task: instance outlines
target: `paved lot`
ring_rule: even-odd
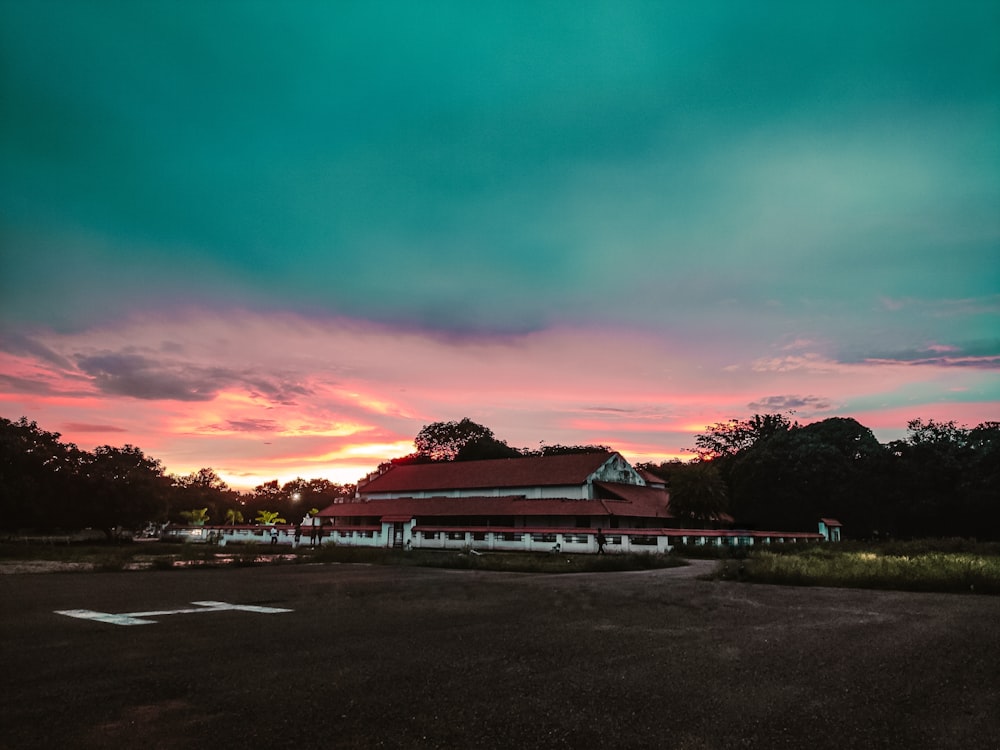
[[[3,710],[0,748],[366,748],[370,747],[517,748],[983,748],[1000,747],[1000,598],[741,585],[695,580],[687,570],[547,576],[336,565],[306,565],[250,569],[0,576]],[[84,609],[116,614],[191,609],[201,600],[293,610],[282,614],[227,610],[149,616],[156,624],[124,626],[57,615],[56,610]]]

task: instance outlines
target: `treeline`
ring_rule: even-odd
[[[1000,422],[985,422],[971,429],[948,422],[912,420],[904,439],[881,445],[870,429],[851,418],[832,418],[801,426],[782,414],[767,414],[713,424],[695,438],[694,461],[638,465],[665,479],[671,493],[671,509],[675,515],[698,526],[731,521],[741,528],[789,531],[816,530],[819,517],[833,517],[844,524],[846,538],[960,537],[1000,540]],[[389,463],[473,460],[612,450],[605,445],[543,446],[536,450],[511,447],[488,428],[467,418],[460,421],[434,423],[424,426],[414,441],[417,451]]]
[[[881,445],[870,430],[851,418],[832,418],[802,426],[777,413],[714,424],[695,439],[694,460],[639,465],[667,480],[673,514],[699,525],[731,518],[741,528],[779,530],[812,530],[820,517],[834,517],[844,524],[846,538],[963,537],[1000,540],[1000,422],[985,422],[971,429],[951,422],[912,420],[906,438]],[[261,512],[297,523],[309,512],[354,495],[355,487],[321,479],[266,482],[247,494],[234,491],[209,468],[184,476],[166,475],[160,462],[131,445],[83,451],[24,418],[14,422],[0,417],[0,526],[3,530],[101,528],[109,533],[117,526],[135,530],[150,522],[184,522],[197,517],[215,524],[253,522]],[[491,429],[467,419],[425,425],[414,440],[416,452],[384,464],[490,459],[612,450],[607,445],[543,446],[537,449],[518,449],[495,437]]]
[[[611,447],[604,445],[543,445],[536,449],[511,447],[507,442],[496,437],[491,429],[464,417],[461,421],[436,422],[423,426],[413,441],[417,451],[384,463],[381,468],[394,464],[402,464],[481,460],[598,452],[611,452]]]
[[[911,420],[906,438],[881,445],[870,430],[851,418],[832,418],[803,426],[791,423],[784,415],[770,414],[715,424],[696,438],[697,459],[691,463],[669,462],[645,467],[665,478],[671,490],[671,506],[676,514],[698,521],[729,513],[739,526],[754,529],[794,530],[813,529],[820,517],[834,517],[844,524],[846,538],[901,538],[958,536],[988,540],[1000,540],[1000,422],[985,422],[971,429],[948,422]]]
[[[296,479],[281,485],[276,479],[258,486],[249,494],[232,490],[210,467],[185,476],[166,475],[161,463],[130,444],[122,447],[100,446],[90,453],[60,439],[60,434],[40,429],[36,423],[23,417],[16,422],[0,417],[0,529],[5,531],[98,528],[112,536],[117,527],[138,531],[148,523],[185,522],[196,519],[215,524],[251,523],[263,512],[296,523],[311,511],[324,508],[339,498],[354,496],[355,486],[333,483],[323,479]]]

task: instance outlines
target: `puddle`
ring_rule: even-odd
[[[236,564],[245,565],[260,565],[296,561],[299,557],[294,554],[260,554],[254,555],[217,553],[210,558],[196,559],[169,559],[162,556],[143,560],[135,560],[124,567],[125,570],[147,570],[166,567],[169,561],[169,567],[174,568],[218,567]]]

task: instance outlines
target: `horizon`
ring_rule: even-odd
[[[310,3],[197,5],[154,0],[134,6],[55,0],[50,3],[0,3],[0,40],[5,56],[0,137],[0,413],[26,417],[82,447],[130,442],[180,476],[211,466],[232,488],[297,477],[352,482],[382,461],[406,454],[423,424],[470,417],[513,446],[606,443],[634,462],[681,458],[706,426],[759,413],[792,413],[800,422],[849,415],[885,442],[902,437],[913,418],[974,426],[1000,416],[1000,4],[932,1],[899,9],[860,2],[768,3],[766,9],[722,2],[578,4],[443,3],[427,10],[398,0],[355,8]]]
[[[298,479],[308,481],[314,479],[325,479],[335,484],[346,485],[356,485],[370,475],[378,470],[381,464],[396,458],[402,458],[416,452],[416,447],[411,443],[412,451],[385,459],[379,464],[365,470],[353,479],[335,479],[327,474],[319,474],[315,476],[303,476],[299,475],[279,477],[272,477],[258,481],[251,485],[231,483],[226,477],[216,472],[219,477],[225,481],[229,489],[237,491],[243,494],[251,493],[257,487],[271,481],[277,481],[281,486]],[[566,446],[593,447],[606,445],[610,453],[617,453],[621,455],[633,466],[646,463],[659,464],[675,461],[686,463],[694,462],[698,459],[693,448],[685,451],[683,456],[670,456],[662,457],[658,460],[653,459],[635,460],[613,446],[601,443],[591,444],[571,443]],[[514,456],[498,459],[471,459],[474,460],[513,460],[532,457],[530,453],[524,453],[535,449],[525,446],[509,445],[510,447],[522,453],[521,457]],[[179,473],[170,471],[164,466],[164,474],[168,476],[188,476],[202,469],[210,469],[215,471],[215,467],[203,466],[188,472]],[[829,418],[825,417],[811,422],[801,423],[791,417],[790,428],[801,428]],[[88,449],[73,442],[65,439],[65,435],[59,434],[61,442],[74,444],[78,448],[92,452],[99,444]],[[903,439],[905,435],[887,440],[882,440],[872,431],[879,443],[884,446],[898,439]],[[973,424],[960,424],[956,422],[956,427],[970,429],[983,423]],[[111,446],[120,448],[126,445],[133,445],[142,451],[142,446],[126,442]],[[143,450],[143,454],[148,458],[157,459],[159,458]],[[38,424],[39,429],[48,432],[58,432],[53,430],[47,430],[45,426]],[[551,443],[546,447],[552,447],[563,444]],[[501,436],[496,436],[496,439],[506,443]],[[25,416],[30,424],[33,420],[29,417]],[[539,441],[540,445],[545,446],[545,441]],[[794,417],[794,413],[783,416]],[[947,423],[955,420],[942,420]],[[867,426],[859,422],[863,428]],[[706,425],[705,430],[712,426]],[[17,422],[16,418],[10,421]]]

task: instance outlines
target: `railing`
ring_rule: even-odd
[[[597,552],[596,529],[567,528],[418,526],[406,525],[403,536],[405,549],[466,549],[509,551],[555,551],[580,554]],[[169,527],[160,538],[176,541],[225,544],[242,543],[312,546],[319,544],[379,547],[391,546],[395,540],[393,524],[348,526],[323,526],[320,536],[313,536],[311,527],[303,527],[297,541],[294,525],[270,526],[221,526]],[[604,530],[606,552],[665,553],[677,545],[706,546],[746,546],[775,543],[824,541],[824,537],[819,533],[700,529],[608,529]]]

